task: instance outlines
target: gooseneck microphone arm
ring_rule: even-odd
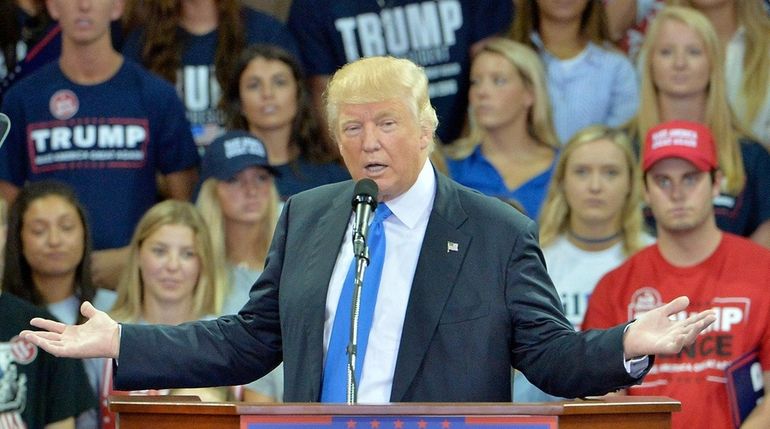
[[[350,333],[349,342],[346,350],[348,358],[347,373],[347,404],[353,404],[357,403],[357,385],[355,377],[356,370],[357,340],[362,286],[366,269],[369,263],[369,254],[367,240],[370,221],[377,206],[377,198],[378,189],[377,185],[373,180],[366,178],[356,183],[352,203],[352,208],[355,215],[352,235],[353,249],[356,267],[352,297],[351,310]]]

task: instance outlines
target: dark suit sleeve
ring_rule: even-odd
[[[224,316],[215,320],[191,322],[177,326],[141,325],[123,324],[122,329],[119,360],[114,375],[115,387],[122,390],[132,390],[152,388],[195,387],[233,385],[245,384],[263,376],[277,366],[282,361],[282,348],[278,298],[279,284],[284,258],[288,214],[291,203],[289,199],[279,220],[267,259],[265,270],[250,291],[250,299],[237,315]]]
[[[624,368],[622,339],[625,325],[621,325],[602,331],[575,332],[562,312],[562,304],[545,268],[544,258],[538,244],[536,224],[530,221],[516,240],[507,268],[507,300],[513,321],[514,330],[513,363],[534,384],[547,393],[563,397],[576,397],[599,395],[638,383],[639,379],[631,377]]]

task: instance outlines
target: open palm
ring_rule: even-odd
[[[84,302],[81,307],[81,312],[88,320],[80,325],[69,325],[48,319],[38,318],[32,319],[30,323],[42,331],[32,331],[28,330],[22,331],[21,336],[25,339],[56,356],[76,358],[93,358],[98,357],[117,358],[119,351],[119,325],[105,313],[94,308],[90,302]]]
[[[693,343],[699,333],[716,320],[715,312],[710,309],[690,316],[683,320],[672,320],[672,316],[686,309],[689,304],[689,299],[683,296],[677,298],[666,304],[642,315],[630,325],[624,339],[624,350],[626,357],[631,358],[646,355],[678,353],[685,346]]]

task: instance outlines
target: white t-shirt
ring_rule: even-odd
[[[607,249],[600,251],[585,251],[572,244],[565,235],[561,235],[550,245],[543,249],[548,273],[560,295],[566,316],[576,329],[579,330],[587,307],[589,297],[598,281],[609,271],[619,266],[626,259],[620,242]],[[655,239],[644,233],[642,243],[651,244]]]

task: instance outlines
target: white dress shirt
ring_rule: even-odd
[[[404,320],[412,283],[436,191],[436,182],[432,165],[426,161],[414,185],[405,193],[385,203],[394,213],[384,221],[386,244],[386,254],[370,333],[358,388],[358,403],[389,403]],[[324,358],[327,351],[340,294],[353,257],[352,240],[345,239],[339,251],[327,292],[324,328]],[[352,214],[344,237],[352,237],[353,219]]]

